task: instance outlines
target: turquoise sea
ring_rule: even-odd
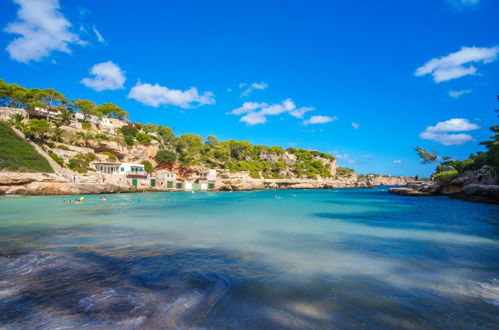
[[[390,195],[385,187],[372,189],[293,190],[279,191],[127,194],[107,195],[107,201],[98,200],[100,196],[87,196],[80,205],[64,203],[71,196],[43,197],[24,197],[6,196],[0,198],[0,329],[180,329],[184,328],[223,329],[484,329],[499,328],[499,207],[438,197],[421,198]]]

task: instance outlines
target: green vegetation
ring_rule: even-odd
[[[36,151],[31,145],[16,134],[8,125],[3,122],[0,122],[0,169],[13,171],[34,172],[54,172],[47,160]]]
[[[158,163],[162,163],[173,164],[176,160],[177,156],[176,153],[173,152],[168,150],[159,150],[159,151],[156,156],[155,159]]]
[[[339,177],[349,177],[355,174],[355,172],[353,169],[345,167],[337,167],[337,170],[336,175]]]
[[[0,79],[0,105],[32,109],[36,107],[57,108],[61,113],[49,123],[44,119],[32,119],[27,122],[23,116],[17,116],[10,119],[11,124],[22,129],[28,137],[46,144],[56,142],[70,143],[76,146],[95,147],[91,140],[96,139],[103,141],[115,141],[122,146],[148,145],[152,143],[160,149],[155,159],[160,164],[171,164],[176,163],[182,166],[205,166],[211,168],[227,169],[231,172],[246,171],[254,178],[270,178],[305,177],[314,179],[331,177],[330,164],[335,158],[331,155],[317,151],[294,148],[284,149],[280,146],[254,145],[247,141],[228,140],[223,142],[211,134],[206,138],[193,134],[183,134],[177,137],[169,127],[153,124],[129,123],[116,130],[118,137],[105,134],[87,120],[91,116],[117,118],[123,118],[128,115],[124,110],[111,103],[97,104],[90,100],[76,99],[69,102],[65,96],[52,89],[43,90],[35,89],[26,89],[18,85],[6,83]],[[89,157],[79,154],[68,161],[68,167],[83,172],[89,168]],[[65,131],[60,126],[69,124],[75,111],[81,112],[85,118],[81,123],[83,130],[74,133],[70,130]],[[110,160],[116,160],[116,155],[107,154]]]
[[[445,183],[448,182],[459,175],[459,172],[456,170],[451,170],[449,171],[436,173],[434,176],[434,178],[437,182],[441,183]]]
[[[62,122],[68,124],[74,111],[80,111],[85,117],[86,121],[91,114],[98,117],[106,117],[124,119],[129,114],[121,108],[111,103],[105,103],[101,105],[97,105],[92,101],[80,99],[73,100],[73,102],[68,102],[67,98],[61,93],[52,88],[44,89],[27,89],[16,84],[9,84],[0,78],[0,106],[31,109],[42,108],[49,110],[53,109],[57,109],[61,111],[60,116]]]
[[[58,164],[62,167],[64,167],[64,160],[61,158],[51,150],[49,150],[48,153],[49,156]]]
[[[149,174],[153,173],[154,169],[154,168],[150,162],[146,160],[147,161],[144,161],[140,164],[144,165],[144,170]]]
[[[110,161],[116,161],[118,157],[114,154],[110,152],[106,151],[102,152],[102,154],[106,155]]]
[[[80,173],[84,173],[88,171],[89,170],[94,170],[89,167],[90,162],[96,160],[96,158],[95,154],[91,153],[87,153],[85,154],[81,154],[77,155],[70,159],[68,163],[68,167],[73,170]]]
[[[457,160],[450,157],[440,157],[435,153],[431,153],[421,147],[414,148],[424,163],[440,162],[436,169],[434,176],[435,179],[440,182],[447,182],[456,176],[464,173],[468,171],[472,171],[477,170],[486,165],[492,166],[495,170],[496,173],[499,173],[499,125],[494,125],[489,128],[493,133],[489,140],[481,142],[480,144],[486,147],[487,151],[483,152],[479,152],[472,154],[467,158],[462,160]],[[446,172],[445,169],[449,169]]]

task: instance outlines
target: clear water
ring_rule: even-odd
[[[484,329],[497,328],[499,323],[499,207],[444,198],[412,198],[388,194],[385,188],[371,189],[311,190],[208,193],[161,193],[109,195],[107,201],[100,201],[97,196],[87,196],[81,205],[62,203],[67,197],[0,197],[0,328],[16,329],[115,328],[217,328],[316,329],[331,328]]]

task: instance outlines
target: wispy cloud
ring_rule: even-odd
[[[304,121],[303,120],[303,125],[319,124],[323,124],[328,123],[339,119],[336,117],[334,117],[317,115],[315,116],[313,116],[308,119]]]
[[[141,84],[140,82],[132,88],[128,96],[128,98],[134,99],[143,104],[155,107],[162,105],[172,105],[184,108],[192,108],[215,103],[214,94],[208,91],[201,94],[198,92],[197,88],[193,87],[185,91],[172,89],[156,84],[153,85],[148,83]]]
[[[355,122],[352,122],[351,124],[354,129],[359,129],[360,126],[361,125]]]
[[[464,90],[451,90],[448,92],[449,96],[453,98],[457,98],[461,96],[472,92],[472,90],[468,89]]]
[[[93,25],[92,30],[94,33],[98,41],[98,42],[102,43],[106,43],[106,42],[102,35],[97,29],[95,25]]]
[[[425,129],[420,135],[421,139],[431,140],[439,143],[446,146],[455,145],[461,145],[469,141],[473,140],[473,137],[467,134],[457,132],[466,132],[474,130],[481,128],[475,124],[471,123],[468,119],[458,118],[454,118],[443,122],[439,122],[434,126],[430,126]]]
[[[32,61],[39,61],[43,58],[51,55],[53,51],[58,51],[66,53],[71,53],[70,44],[77,44],[83,45],[86,43],[80,40],[77,34],[70,31],[71,24],[60,11],[59,0],[48,0],[44,1],[36,0],[12,0],[20,6],[17,15],[17,21],[8,24],[4,30],[5,32],[20,35],[20,36],[9,43],[6,49],[11,59],[25,63]]]
[[[477,75],[478,69],[470,63],[485,64],[495,61],[499,52],[499,47],[463,47],[458,51],[439,58],[433,58],[415,71],[415,76],[424,76],[429,74],[433,76],[433,80],[437,83],[459,78],[468,75]]]
[[[124,88],[124,84],[126,79],[123,71],[117,65],[110,61],[94,65],[90,70],[90,74],[95,77],[89,78],[85,78],[81,81],[84,85],[97,91],[111,90],[115,90]]]
[[[393,160],[392,163],[395,164],[401,164],[402,162],[402,160]]]
[[[241,83],[239,84],[239,88],[244,89],[241,93],[240,96],[243,97],[247,97],[255,90],[264,90],[268,88],[268,84],[265,82],[255,82],[250,84],[246,83]]]
[[[302,108],[298,108],[289,112],[290,115],[296,118],[303,119],[304,115],[308,112],[316,110],[315,109],[315,107],[300,107]]]
[[[480,5],[481,0],[447,0],[447,2],[453,6],[458,9],[471,8],[476,7],[479,3]]]

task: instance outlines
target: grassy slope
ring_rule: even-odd
[[[46,159],[42,156],[26,141],[20,137],[5,123],[0,121],[0,170],[7,170],[21,172],[53,172],[52,168]]]

